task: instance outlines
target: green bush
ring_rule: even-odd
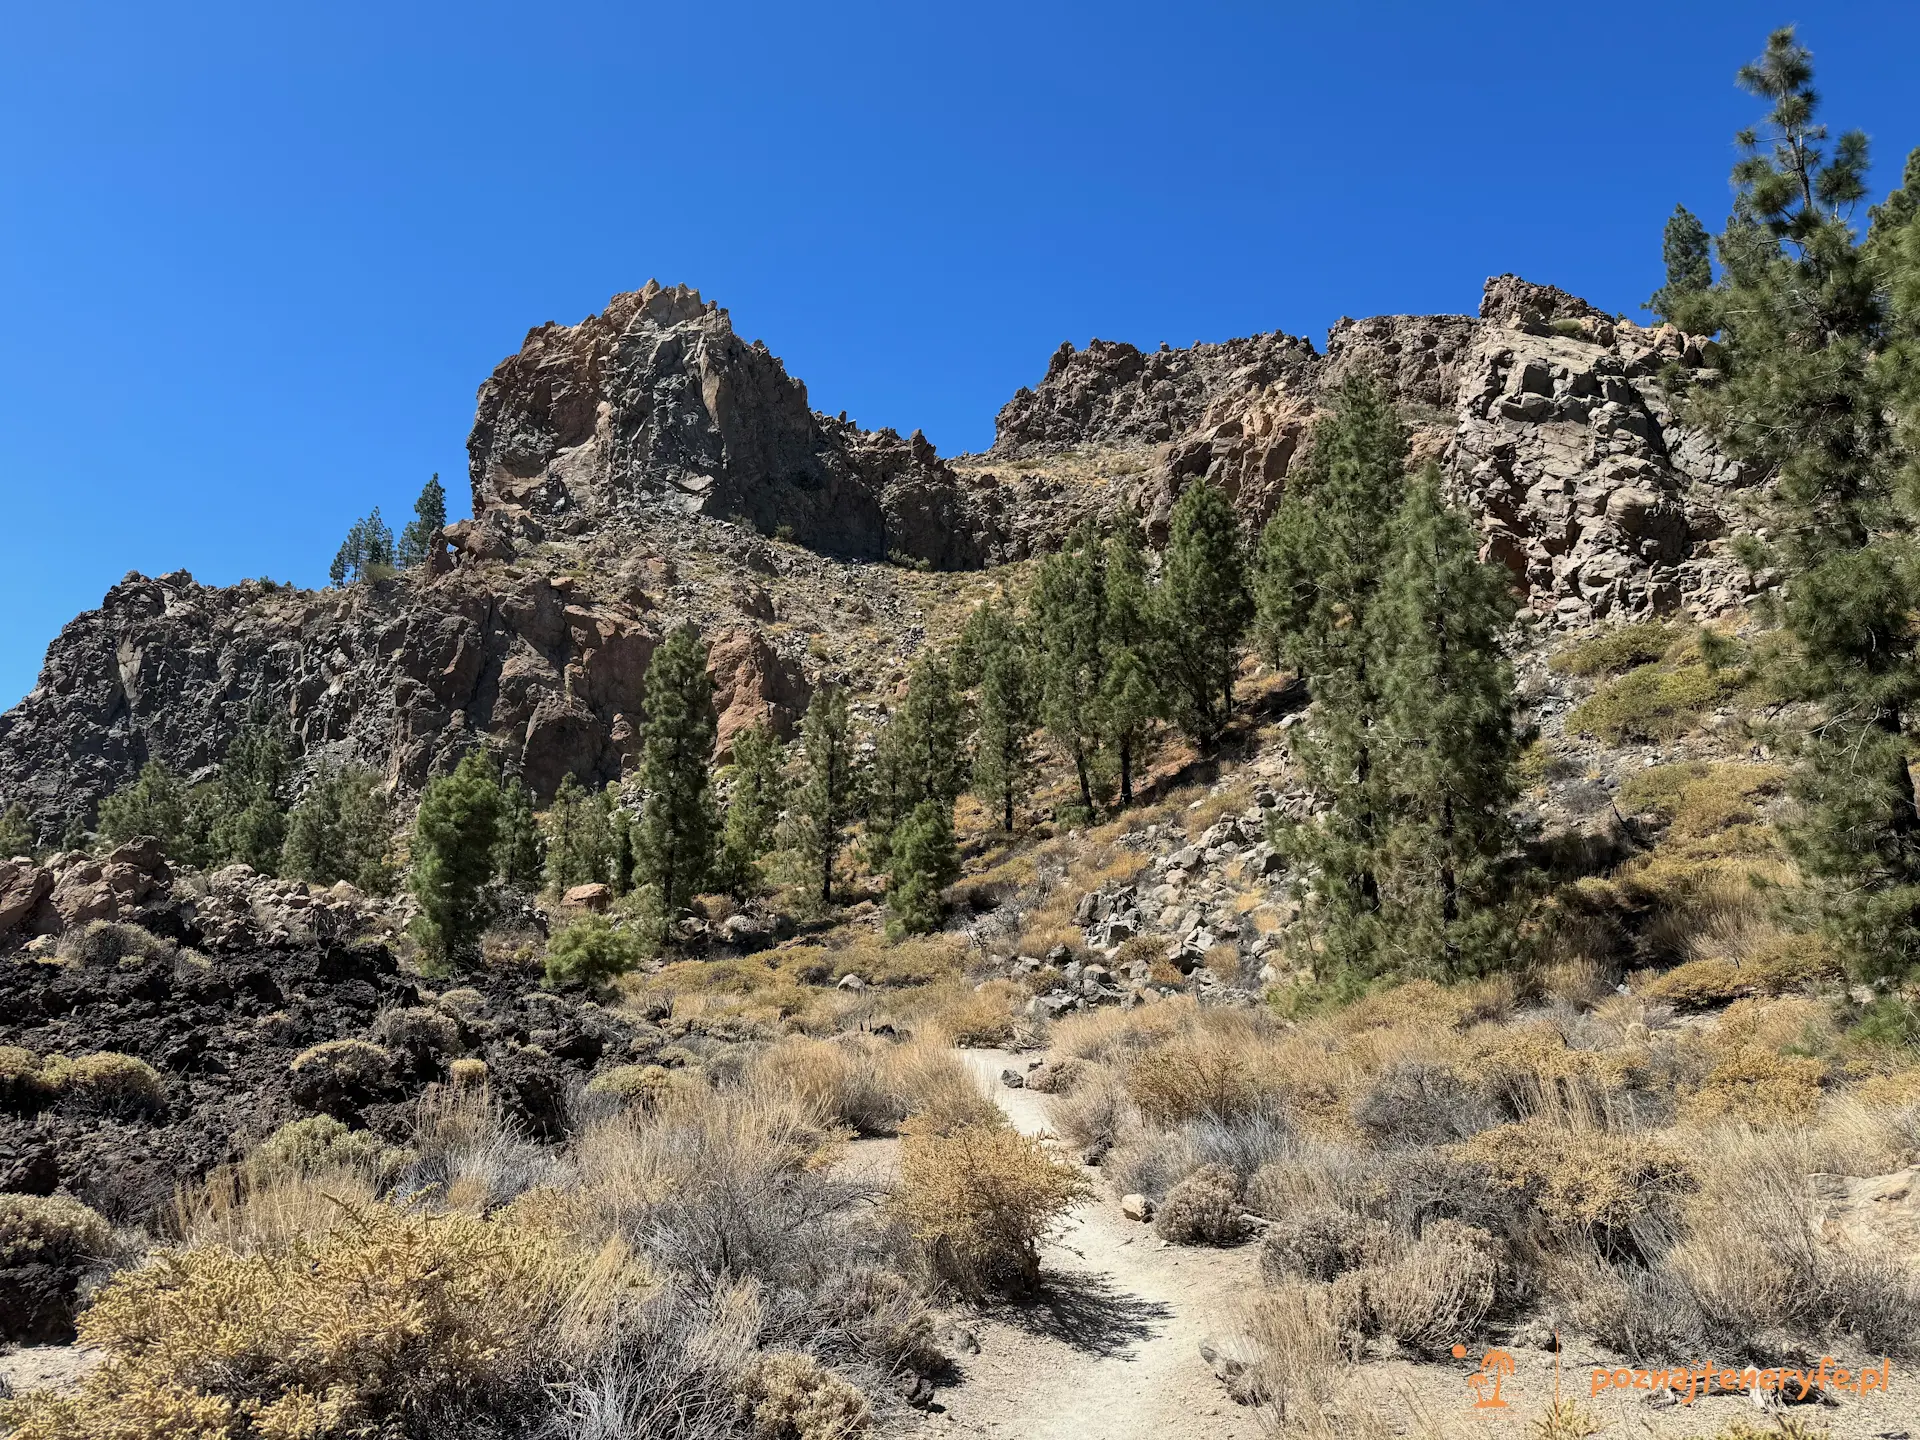
[[[393,1057],[389,1051],[366,1040],[340,1039],[316,1045],[296,1056],[290,1064],[294,1099],[304,1106],[331,1112],[352,1111],[385,1092],[391,1081]]]
[[[71,1059],[61,1056],[50,1056],[43,1071],[47,1084],[58,1094],[62,1107],[86,1114],[126,1119],[163,1117],[167,1109],[166,1091],[161,1076],[153,1067],[135,1057],[113,1052],[102,1052]]]
[[[107,1257],[112,1247],[112,1229],[104,1218],[81,1203],[62,1196],[45,1197],[8,1193],[0,1195],[0,1342],[59,1343],[70,1339],[77,1292],[85,1273]]]
[[[550,942],[545,965],[545,977],[547,985],[575,984],[596,985],[634,968],[645,958],[645,948],[639,938],[631,932],[617,928],[604,916],[588,915],[573,922]]]
[[[1590,734],[1612,745],[1633,741],[1667,741],[1687,733],[1695,727],[1702,712],[1731,697],[1740,683],[1736,673],[1695,664],[1669,669],[1654,665],[1642,666],[1603,686],[1567,716],[1568,729]]]
[[[1584,676],[1616,674],[1662,659],[1673,645],[1677,632],[1661,622],[1645,622],[1605,631],[1587,638],[1552,656],[1549,662],[1550,668],[1558,672]]]

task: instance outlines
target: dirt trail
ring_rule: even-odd
[[[940,1396],[945,1411],[927,1416],[922,1433],[1001,1437],[1005,1440],[1251,1440],[1261,1432],[1252,1414],[1232,1402],[1198,1351],[1203,1338],[1230,1331],[1237,1301],[1257,1280],[1257,1247],[1222,1250],[1163,1246],[1149,1226],[1125,1220],[1114,1199],[1102,1191],[1073,1210],[1064,1234],[1044,1251],[1049,1290],[1045,1301],[1023,1309],[1001,1309],[977,1327],[982,1351],[957,1357],[965,1378]],[[1000,1085],[1002,1068],[1026,1069],[1026,1059],[993,1050],[961,1052],[986,1089],[1024,1134],[1046,1133],[1045,1096]]]

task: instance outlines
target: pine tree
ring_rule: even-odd
[[[1666,223],[1663,238],[1663,255],[1667,283],[1648,300],[1647,306],[1661,319],[1691,333],[1710,333],[1717,327],[1712,315],[1711,287],[1713,281],[1710,236],[1698,218],[1680,204]]]
[[[1092,783],[1100,736],[1100,698],[1104,678],[1102,649],[1104,584],[1099,546],[1090,525],[1077,528],[1063,549],[1043,560],[1029,601],[1040,687],[1040,716],[1047,730],[1074,767],[1082,807],[1090,814],[1095,804]]]
[[[0,815],[0,859],[32,855],[36,847],[36,834],[29,814],[21,803],[15,802],[6,807],[4,815]]]
[[[941,893],[960,873],[952,821],[952,803],[934,798],[923,799],[899,827],[892,848],[887,904],[891,915],[890,932],[897,934],[923,933],[938,928],[943,912]]]
[[[1377,600],[1369,612],[1367,640],[1380,681],[1379,751],[1387,813],[1383,906],[1384,960],[1400,971],[1454,976],[1493,969],[1512,952],[1511,902],[1522,890],[1515,873],[1519,839],[1508,812],[1517,794],[1518,738],[1514,722],[1512,669],[1501,649],[1516,608],[1510,577],[1502,566],[1478,560],[1479,536],[1466,516],[1444,504],[1438,468],[1429,464],[1409,489],[1394,523],[1395,544]]]
[[[416,502],[414,519],[405,526],[400,539],[397,556],[399,566],[404,569],[417,568],[427,562],[446,523],[446,496],[436,471],[424,487]]]
[[[831,904],[833,870],[845,829],[855,810],[853,759],[846,696],[842,687],[824,682],[815,690],[802,726],[803,781],[792,802],[798,850],[811,871],[820,877],[819,897],[823,904]]]
[[[609,885],[615,897],[624,897],[632,891],[638,862],[635,846],[634,816],[620,804],[617,786],[610,783],[601,796],[609,837],[608,867]]]
[[[491,761],[478,750],[463,757],[452,774],[431,781],[424,792],[414,821],[410,887],[422,910],[413,931],[426,954],[439,965],[467,965],[478,959],[478,943],[488,918],[487,888],[494,874],[502,808],[501,793]]]
[[[1818,708],[1792,786],[1801,812],[1785,838],[1820,897],[1824,920],[1863,978],[1907,973],[1920,963],[1920,812],[1906,755],[1909,721],[1920,700],[1920,637],[1910,619],[1920,602],[1912,559],[1912,519],[1900,490],[1902,392],[1898,262],[1889,240],[1907,206],[1896,196],[1874,214],[1876,235],[1860,245],[1847,217],[1864,194],[1867,138],[1856,130],[1827,145],[1807,52],[1785,28],[1770,34],[1765,54],[1739,72],[1739,84],[1770,106],[1762,126],[1740,133],[1734,213],[1716,243],[1723,271],[1710,296],[1725,352],[1724,380],[1694,393],[1688,409],[1769,487],[1778,555],[1787,577],[1783,618],[1795,644],[1779,685]]]
[[[1031,784],[1032,758],[1030,740],[1038,721],[1037,696],[1025,637],[1003,597],[983,603],[969,618],[960,642],[961,665],[975,680],[976,734],[972,772],[973,789],[983,802],[1000,810],[1003,831],[1014,831],[1016,804],[1027,794]]]
[[[1166,703],[1156,678],[1155,654],[1158,638],[1154,625],[1154,600],[1136,530],[1124,524],[1106,543],[1102,632],[1102,678],[1098,712],[1101,741],[1115,755],[1118,766],[1121,805],[1131,806],[1136,764]]]
[[[1189,486],[1174,507],[1158,591],[1161,658],[1173,711],[1182,727],[1201,745],[1211,745],[1230,718],[1240,645],[1254,611],[1238,520],[1224,492],[1203,479]]]
[[[188,844],[189,796],[184,782],[164,763],[151,759],[142,766],[135,781],[113,792],[100,802],[97,831],[101,841],[110,847],[142,835],[157,838],[168,857],[181,864],[198,866],[203,860]]]
[[[378,776],[361,766],[321,770],[288,816],[280,872],[290,878],[326,885],[346,880],[369,894],[387,894],[392,888],[395,870],[386,856],[393,829],[390,808]]]
[[[1286,490],[1261,539],[1256,566],[1257,634],[1270,659],[1306,680],[1315,701],[1308,725],[1294,746],[1306,778],[1331,805],[1320,824],[1296,826],[1275,834],[1284,847],[1318,872],[1316,889],[1326,943],[1322,964],[1340,968],[1363,962],[1376,941],[1384,798],[1375,730],[1382,717],[1381,678],[1370,650],[1370,616],[1385,574],[1398,503],[1406,487],[1407,432],[1383,392],[1370,381],[1354,378],[1341,387],[1333,414],[1315,425],[1308,461]]]
[[[501,786],[502,804],[494,861],[496,877],[506,884],[528,890],[537,889],[542,882],[544,871],[544,842],[535,812],[532,793],[517,776]]]
[[[378,570],[390,570],[394,567],[395,549],[392,531],[381,518],[379,507],[375,506],[365,522],[364,556],[363,573]]]
[[[330,582],[337,587],[354,581],[379,577],[393,568],[395,557],[393,536],[376,506],[369,516],[363,517],[354,523],[330,566]]]
[[[545,883],[561,893],[577,885],[609,882],[611,836],[606,808],[598,797],[570,773],[564,776],[546,815],[544,827]]]
[[[691,625],[674,630],[653,656],[646,675],[646,730],[640,772],[646,796],[635,841],[637,881],[652,893],[662,916],[670,920],[704,885],[712,868],[716,825],[709,790],[709,765],[717,735],[706,649]]]
[[[281,732],[265,720],[258,709],[228,748],[215,789],[215,813],[209,838],[211,864],[244,863],[266,876],[277,873],[287,826],[286,794],[292,775],[292,758]]]
[[[776,826],[786,802],[787,789],[782,746],[770,725],[758,721],[733,736],[733,769],[721,845],[720,875],[727,890],[737,895],[750,894],[760,883],[759,860],[772,848]]]
[[[907,697],[879,736],[869,793],[866,859],[875,870],[889,870],[892,831],[923,801],[932,798],[951,806],[964,787],[967,767],[962,741],[962,710],[953,682],[951,656],[931,646],[920,657],[909,676]]]

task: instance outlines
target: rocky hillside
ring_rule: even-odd
[[[1056,352],[1042,381],[1002,409],[992,451],[948,463],[925,441],[819,414],[766,346],[738,339],[725,312],[687,288],[649,285],[575,326],[543,325],[482,384],[470,448],[474,519],[448,527],[447,550],[421,572],[314,593],[257,581],[213,589],[184,574],[128,577],[55,639],[36,689],[0,719],[0,804],[24,803],[46,839],[92,819],[100,800],[154,757],[189,776],[208,771],[254,709],[287,717],[309,767],[326,760],[366,763],[409,794],[484,733],[500,744],[543,798],[570,772],[599,783],[620,775],[639,732],[645,666],[671,625],[696,622],[712,640],[723,740],[761,714],[788,729],[824,666],[872,693],[889,688],[935,612],[956,602],[962,573],[1045,553],[1083,516],[1133,517],[1158,541],[1177,494],[1199,475],[1222,483],[1253,525],[1270,513],[1331,390],[1350,373],[1386,381],[1416,427],[1420,451],[1441,461],[1540,614],[1568,627],[1676,611],[1713,614],[1739,601],[1751,583],[1723,551],[1741,475],[1677,419],[1672,385],[1712,380],[1709,357],[1687,336],[1612,319],[1566,293],[1506,276],[1489,282],[1479,315],[1342,320],[1324,350],[1281,333],[1152,353],[1105,340]]]

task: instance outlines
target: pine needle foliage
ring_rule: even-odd
[[[1231,716],[1242,641],[1255,612],[1239,521],[1225,492],[1206,480],[1191,484],[1174,506],[1157,597],[1162,667],[1175,720],[1199,745],[1213,744]]]
[[[674,630],[654,654],[647,673],[647,723],[640,773],[646,796],[634,842],[637,882],[654,896],[663,915],[671,917],[703,889],[713,866],[717,823],[708,781],[717,728],[705,647],[691,625]]]
[[[422,908],[413,933],[429,959],[439,965],[467,965],[477,960],[479,939],[489,916],[487,888],[493,879],[502,808],[501,794],[494,767],[484,752],[473,751],[462,758],[453,773],[428,783],[415,816],[411,848],[410,889]]]
[[[819,876],[819,902],[831,904],[834,865],[857,807],[853,749],[846,696],[843,687],[825,682],[815,690],[801,728],[802,781],[791,805],[797,848],[811,875]]]

